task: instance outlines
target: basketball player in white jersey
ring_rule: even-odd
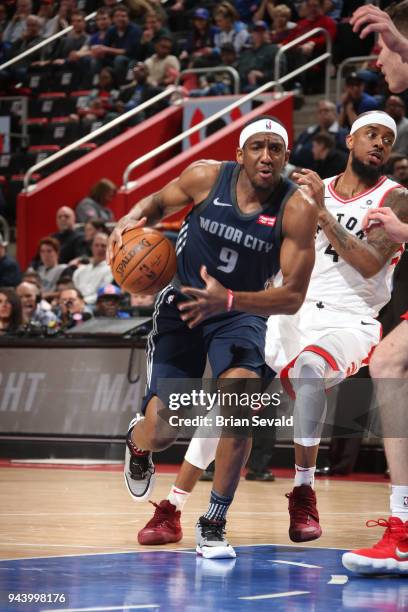
[[[344,174],[325,181],[325,199],[320,204],[320,229],[316,241],[316,265],[304,305],[296,315],[270,317],[266,350],[268,361],[296,393],[296,418],[299,434],[295,439],[296,472],[294,490],[288,495],[291,520],[289,535],[294,542],[317,539],[321,532],[313,487],[321,424],[324,420],[326,399],[325,388],[336,384],[368,362],[368,357],[380,339],[381,327],[374,318],[390,296],[390,282],[397,251],[400,245],[387,237],[383,229],[377,228],[366,236],[362,227],[363,217],[370,207],[387,205],[405,220],[408,203],[408,195],[398,184],[382,176],[382,169],[389,157],[396,134],[396,127],[391,117],[381,111],[361,115],[353,125],[347,144],[351,154]],[[174,515],[161,524],[149,523],[139,534],[139,542],[152,544],[181,540],[180,513],[201,472],[214,457],[216,445],[214,438],[193,438],[178,478],[167,499],[174,505]],[[315,185],[321,180],[313,171],[305,170],[298,175],[299,185]]]

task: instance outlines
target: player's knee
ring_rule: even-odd
[[[298,356],[293,369],[293,374],[294,378],[299,380],[312,378],[313,379],[324,378],[327,373],[327,362],[323,357],[310,351],[304,351]]]
[[[380,378],[402,378],[407,376],[407,368],[408,364],[403,361],[399,360],[389,346],[381,344],[379,344],[376,348],[371,358],[369,368],[370,374],[373,379]]]
[[[316,438],[315,437],[311,438],[301,437],[295,437],[294,439],[294,443],[305,447],[313,447],[320,444],[320,437]]]

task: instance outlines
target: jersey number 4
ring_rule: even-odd
[[[329,244],[326,249],[324,253],[329,255],[332,256],[333,256],[333,260],[336,264],[338,262],[339,258],[339,257],[336,251],[333,249],[331,244]]]
[[[238,259],[238,252],[232,249],[225,247],[220,250],[219,258],[223,264],[218,266],[217,265],[217,269],[226,273],[231,273],[235,269]]]

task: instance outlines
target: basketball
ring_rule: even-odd
[[[133,228],[125,232],[122,237],[122,247],[115,246],[113,259],[111,265],[113,277],[122,289],[130,293],[145,295],[155,294],[170,282],[176,271],[176,255],[172,243],[160,232],[151,228],[143,227],[139,228]]]

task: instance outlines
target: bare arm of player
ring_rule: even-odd
[[[408,242],[408,223],[403,223],[395,214],[391,208],[387,207],[380,207],[382,208],[371,209],[367,212],[363,220],[362,225],[363,229],[366,231],[373,229],[376,225],[384,228],[385,231],[389,237],[396,243]]]
[[[213,160],[202,160],[193,163],[184,170],[179,177],[168,183],[163,189],[144,198],[135,204],[129,212],[119,220],[109,238],[106,260],[109,264],[113,255],[113,247],[117,243],[119,248],[122,243],[122,234],[129,229],[146,225],[153,225],[168,215],[191,203],[197,204],[206,198],[218,175],[221,163]]]
[[[318,204],[319,210],[319,224],[326,235],[332,246],[339,256],[347,262],[365,278],[370,278],[379,272],[398,248],[399,244],[390,238],[383,227],[379,226],[372,229],[367,236],[367,241],[363,241],[343,227],[331,213],[325,208],[323,196]],[[403,222],[408,222],[408,191],[404,189],[394,189],[387,197],[384,203],[393,210],[398,218]],[[295,180],[301,185],[313,185],[321,182],[320,177],[312,170],[303,169],[300,173],[294,174]]]
[[[380,34],[386,46],[392,51],[399,54],[404,62],[408,62],[408,41],[399,31],[393,23],[389,15],[376,6],[372,5],[365,5],[358,8],[353,14],[350,20],[354,32],[360,31],[360,38],[366,38],[370,33],[374,32]]]
[[[283,284],[279,287],[273,287],[257,292],[235,292],[232,306],[233,310],[266,316],[274,314],[294,314],[300,307],[304,300],[314,264],[315,254],[314,238],[317,226],[317,209],[311,199],[298,191],[291,197],[286,206],[283,221],[283,238],[280,256],[280,262],[283,279]],[[182,287],[183,293],[192,296],[195,300],[180,303],[178,307],[181,312],[181,317],[191,329],[207,318],[226,311],[228,299],[228,290],[224,287],[214,278],[209,275],[203,266],[201,275],[206,284],[205,288],[199,289],[188,287]]]

